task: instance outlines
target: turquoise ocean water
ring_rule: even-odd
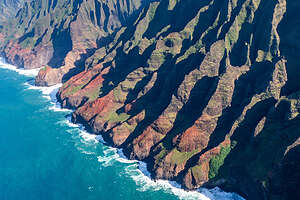
[[[122,157],[121,151],[107,146],[96,140],[95,136],[88,134],[78,126],[69,122],[68,117],[71,111],[59,109],[53,99],[56,87],[50,88],[38,88],[31,85],[35,71],[28,71],[16,70],[11,66],[4,64],[0,59],[0,170],[0,200],[17,200],[21,199],[34,200],[141,200],[204,199],[228,199],[242,199],[235,194],[222,192],[218,188],[211,190],[204,189],[199,192],[187,192],[172,186],[169,182],[165,181],[154,182],[141,172],[147,173],[144,164],[136,161],[130,161]]]

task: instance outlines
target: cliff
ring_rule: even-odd
[[[128,158],[146,161],[154,179],[163,179],[174,180],[180,183],[187,189],[194,189],[202,186],[209,187],[219,186],[225,190],[237,192],[247,199],[300,199],[300,193],[297,189],[300,184],[299,136],[300,84],[298,80],[298,66],[300,43],[299,35],[300,29],[299,2],[290,0],[205,0],[201,1],[187,0],[161,0],[142,5],[135,15],[131,15],[131,23],[121,24],[115,30],[107,31],[98,23],[92,26],[107,33],[99,35],[93,40],[89,35],[79,38],[87,40],[76,40],[76,35],[81,33],[82,28],[76,29],[77,20],[57,26],[60,34],[65,27],[71,31],[72,50],[63,56],[65,64],[53,66],[48,62],[37,78],[37,84],[50,85],[60,81],[65,82],[56,96],[64,107],[75,109],[72,118],[74,122],[83,124],[93,133],[102,135],[109,144],[123,149]],[[17,44],[8,39],[8,43],[3,49],[10,61],[18,65],[19,61],[10,57],[23,54],[24,48],[16,48],[11,52],[11,46]],[[71,64],[74,70],[64,71],[70,56],[78,48],[85,59],[77,65]],[[90,1],[84,1],[74,16],[79,19],[81,6]],[[65,46],[52,51],[62,55]],[[23,62],[26,69],[34,66]],[[40,49],[36,49],[37,54],[44,52]],[[56,80],[47,79],[47,75],[52,77]],[[79,46],[89,44],[85,49]],[[58,80],[56,77],[67,76]],[[41,67],[39,62],[35,67]]]
[[[15,16],[15,12],[22,7],[24,0],[2,0],[2,2],[0,4],[0,14],[1,12],[0,19],[0,23],[4,23],[6,22]]]
[[[144,4],[141,0],[131,0],[122,2],[115,0],[102,1],[88,0],[70,0],[66,1],[62,0],[42,0],[38,1],[25,1],[24,5],[17,13],[14,19],[8,20],[2,26],[1,34],[5,36],[5,40],[1,41],[1,48],[4,55],[8,61],[26,69],[40,68],[48,70],[42,70],[37,79],[37,85],[48,86],[56,84],[69,78],[71,74],[78,72],[85,59],[96,49],[99,44],[106,43],[110,34],[121,26],[130,22],[130,16],[135,14],[140,7]]]

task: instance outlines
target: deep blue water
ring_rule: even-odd
[[[207,199],[198,192],[187,192],[173,188],[166,181],[153,182],[139,171],[137,162],[129,162],[118,155],[116,150],[96,141],[92,136],[82,131],[76,126],[67,123],[66,116],[71,113],[67,111],[57,111],[54,106],[41,90],[34,89],[25,83],[33,81],[31,77],[18,74],[17,72],[6,69],[0,69],[0,139],[0,200],[16,200],[20,199],[33,200],[72,200],[92,200],[96,199],[123,200],[147,199],[151,200],[196,199]],[[213,199],[237,199],[236,195],[215,191],[209,192],[205,189],[205,194]]]

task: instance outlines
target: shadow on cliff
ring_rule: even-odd
[[[264,100],[257,103],[250,109],[247,112],[243,121],[237,128],[234,132],[232,138],[231,136],[231,141],[235,141],[237,145],[235,147],[230,154],[226,159],[224,163],[223,168],[221,168],[219,173],[221,174],[222,169],[225,168],[231,172],[229,173],[234,173],[234,175],[229,175],[230,178],[234,178],[235,176],[239,177],[239,182],[238,187],[229,183],[224,187],[234,191],[240,194],[248,199],[262,199],[262,191],[261,189],[242,168],[247,165],[247,162],[249,162],[249,158],[244,157],[241,152],[244,152],[246,147],[255,139],[255,133],[257,125],[261,122],[267,114],[271,108],[275,105],[276,101],[273,97],[268,99]],[[235,152],[239,154],[239,158],[238,159],[234,157]],[[233,163],[237,164],[241,167],[231,167],[235,165]],[[231,159],[232,156],[235,159]],[[230,189],[229,187],[234,187]]]
[[[174,122],[172,130],[167,133],[165,138],[162,141],[167,150],[171,150],[175,147],[176,143],[171,142],[175,137],[184,132],[190,127],[194,125],[195,121],[200,117],[204,109],[207,105],[215,90],[217,86],[218,81],[217,77],[208,77],[206,76],[196,82],[193,89],[191,91],[190,96],[188,100],[184,105],[181,110],[177,113],[175,122]],[[154,145],[153,149],[156,147]]]
[[[242,113],[245,107],[250,103],[251,99],[255,94],[259,94],[264,91],[265,91],[267,87],[270,80],[272,80],[272,74],[274,70],[274,63],[267,62],[257,63],[252,66],[248,72],[235,81],[235,88],[233,93],[231,106],[223,110],[222,114],[219,118],[215,130],[211,134],[208,143],[207,147],[200,152],[191,157],[187,162],[184,170],[179,173],[178,177],[179,179],[185,176],[188,169],[196,165],[201,155],[212,149],[216,147],[225,140],[226,135],[229,133],[233,126],[235,121],[237,120]],[[273,101],[269,100],[261,103],[264,109],[266,103],[272,105]],[[258,110],[260,104],[256,107],[252,108]]]
[[[300,199],[300,190],[299,192],[300,184],[300,161],[299,157],[300,153],[300,145],[298,144],[297,146],[288,151],[287,155],[286,153],[283,159],[281,168],[279,172],[279,187],[275,187],[272,191],[279,191],[279,195],[281,195],[286,199]]]
[[[235,122],[242,113],[245,107],[251,102],[251,98],[257,94],[264,92],[267,88],[269,83],[272,79],[272,75],[275,68],[276,61],[272,63],[268,61],[253,64],[249,71],[245,74],[241,76],[238,80],[235,81],[235,87],[234,92],[232,98],[231,106],[222,111],[222,116],[218,120],[217,125],[215,131],[211,134],[208,146],[207,145],[207,150],[211,149],[215,147],[220,144],[224,140],[226,135],[229,133]]]
[[[153,87],[146,94],[135,101],[133,110],[130,114],[132,117],[140,112],[145,108],[145,118],[135,129],[127,139],[123,145],[124,147],[131,143],[133,139],[137,137],[162,114],[165,109],[167,108],[171,101],[172,95],[176,95],[176,91],[184,79],[184,76],[201,64],[205,56],[200,53],[191,54],[188,58],[177,64],[175,64],[177,58],[184,55],[189,46],[194,44],[198,41],[191,41],[187,39],[183,41],[183,46],[179,54],[172,58],[171,55],[165,57],[165,63],[161,66],[160,66],[157,72],[157,79],[155,82]],[[167,12],[160,16],[155,15],[147,30],[144,34],[145,37],[150,38],[155,37],[155,32],[151,29],[160,29],[169,24],[171,25],[167,31],[162,33],[165,36],[174,31],[180,31],[186,26],[186,22],[195,17],[198,11],[210,2],[205,1],[200,4],[194,5],[196,3],[188,1],[190,2],[180,2],[185,6],[175,6],[174,10]],[[205,32],[206,28],[212,25],[220,9],[223,2],[218,1],[214,1],[211,6],[213,8],[202,15],[210,19],[207,23],[202,23],[198,22],[197,31],[194,35],[201,35]],[[126,103],[130,103],[136,98],[139,91],[151,80],[152,74],[140,81],[132,91],[130,91],[127,97]],[[164,22],[165,16],[169,16],[172,13],[176,13],[176,16],[183,12],[184,8],[189,8],[192,7],[192,11],[185,15],[185,19],[190,19],[177,22],[175,19],[170,22]],[[187,124],[192,124],[201,111],[199,110],[191,118]],[[161,3],[156,12],[159,13],[169,5]],[[204,78],[202,81],[206,82],[211,87],[212,81]],[[189,104],[183,108],[181,113],[183,117],[184,110],[188,110]],[[199,84],[208,90],[207,86],[200,84],[201,80],[198,84]],[[179,116],[176,127],[179,127]],[[174,135],[176,131],[174,133],[175,128],[170,135]],[[199,88],[197,84],[195,88]],[[186,125],[184,129],[188,128]],[[212,20],[208,17],[212,17]],[[194,89],[193,93],[196,93]],[[170,139],[173,136],[169,136]]]
[[[70,78],[86,69],[86,60],[96,52],[96,50],[106,46],[111,43],[116,35],[120,28],[116,27],[109,27],[108,21],[111,14],[108,7],[103,3],[103,8],[105,16],[102,16],[100,12],[101,8],[101,5],[99,1],[95,1],[95,12],[96,18],[92,19],[94,26],[101,26],[101,17],[105,17],[103,28],[105,32],[107,32],[106,36],[100,37],[96,42],[98,47],[94,48],[86,49],[86,53],[80,54],[80,59],[74,63],[75,67],[65,74],[63,78],[63,82],[66,82]],[[55,69],[64,65],[64,59],[68,52],[72,51],[72,42],[70,34],[70,28],[60,32],[57,30],[64,30],[62,27],[55,29],[52,35],[54,51],[54,55],[48,64]],[[127,13],[123,14],[122,13],[119,2],[117,2],[118,9],[120,21],[123,26],[128,26],[130,27],[137,18],[139,13],[145,6],[149,5],[152,0],[142,0],[140,8],[130,13],[130,12],[128,7]],[[73,1],[73,9],[72,13],[77,13],[80,7],[84,0]],[[78,15],[74,15],[70,23],[76,21]],[[129,1],[127,1],[127,5],[129,6]],[[61,23],[61,27],[62,25],[65,23]]]
[[[290,109],[290,101],[283,100],[276,106],[271,106],[266,119],[263,130],[256,135],[254,133],[255,125],[262,116],[250,116],[249,119],[253,122],[243,124],[234,134],[232,138],[233,140],[237,141],[237,145],[225,160],[225,161],[219,172],[229,180],[223,187],[228,189],[237,191],[250,199],[269,199],[265,195],[268,193],[273,196],[278,195],[280,196],[281,190],[274,190],[274,175],[277,169],[281,167],[287,148],[295,142],[300,137],[300,128],[299,126],[300,120],[299,116],[291,120],[286,120],[287,113]],[[281,188],[288,183],[282,183],[276,188]],[[290,167],[289,170],[295,172],[296,170]],[[286,179],[292,179],[292,176],[287,176]],[[293,185],[288,184],[292,191]],[[299,158],[295,160],[299,163]],[[266,185],[262,185],[265,181]],[[270,105],[275,102],[270,102]],[[255,112],[262,112],[260,111],[254,111]]]
[[[287,0],[287,10],[285,15],[278,27],[278,33],[281,39],[280,43],[280,47],[281,55],[287,60],[286,64],[286,68],[288,77],[288,81],[282,90],[281,95],[286,96],[296,91],[300,90],[299,72],[300,48],[300,17],[299,19],[300,2],[297,1]]]
[[[140,98],[136,100],[135,105],[137,105],[134,110],[134,111],[129,114],[135,115],[145,109],[145,117],[143,121],[138,124],[138,125],[123,144],[124,147],[131,143],[134,139],[138,137],[141,133],[159,117],[168,106],[170,104],[172,97],[177,92],[178,88],[184,79],[185,75],[186,75],[200,65],[204,58],[203,54],[196,53],[191,55],[186,59],[177,64],[175,64],[176,59],[166,58],[166,62],[161,66],[157,72],[157,79],[152,87],[149,92]]]
[[[199,20],[193,33],[193,40],[187,40],[183,41],[183,46],[180,54],[171,61],[171,57],[167,58],[165,63],[159,68],[157,79],[153,87],[147,94],[136,100],[135,105],[135,109],[130,113],[131,117],[137,114],[145,108],[146,114],[145,118],[136,128],[127,139],[123,145],[124,147],[131,143],[133,139],[137,137],[162,114],[167,107],[171,100],[172,95],[178,88],[183,79],[181,74],[185,74],[194,69],[181,70],[178,66],[185,68],[190,65],[200,65],[203,59],[196,61],[189,60],[196,55],[193,55],[177,66],[175,64],[175,60],[182,55],[187,50],[190,45],[194,45],[208,28],[212,26],[219,13],[221,16],[216,27],[205,36],[203,40],[207,43],[206,48],[207,50],[213,42],[212,38],[216,38],[218,28],[226,21],[227,13],[226,9],[222,9],[223,6],[228,6],[228,2],[224,1],[215,1],[211,3],[210,8],[203,12],[200,16],[205,20]],[[109,85],[109,81],[113,81],[113,85],[117,85],[124,80],[129,73],[146,62],[153,51],[154,46],[149,49],[149,53],[146,59],[142,58],[141,64],[133,64],[132,60],[137,60],[141,58],[136,58],[137,52],[130,51],[127,55],[123,53],[121,48],[118,49],[117,54],[116,66],[109,75],[105,77],[106,81],[103,88],[107,90],[99,96],[104,96],[115,87]],[[166,22],[164,16],[168,16],[173,12],[180,15],[182,8],[193,7],[191,12],[185,15],[185,19],[193,19],[199,10],[211,1],[205,1],[201,4],[194,5],[189,2],[182,2],[185,6],[175,6],[174,10],[165,13],[159,17],[155,15],[147,30],[144,34],[145,37],[150,38],[155,37],[155,29],[159,30],[167,25],[171,25],[169,29],[161,34],[166,37],[171,31],[180,31],[185,27],[186,23],[178,23]],[[179,134],[178,129],[183,131],[193,124],[202,112],[203,108],[198,111],[188,119],[187,126],[180,126],[181,116],[183,116],[189,106],[186,104],[176,120],[176,125],[167,136],[164,142],[169,144],[173,137]],[[136,98],[138,93],[151,80],[152,74],[140,81],[133,90],[129,92],[125,103],[130,103]],[[235,111],[233,118],[231,108],[228,109],[226,116],[230,116],[228,127],[230,126],[242,111],[243,106],[239,111]],[[120,41],[125,41],[133,35],[136,26],[133,26],[123,33]],[[229,25],[233,23],[243,4],[243,1],[238,1],[238,6],[233,10],[234,15],[228,23]],[[180,79],[173,78],[168,85],[169,79],[164,77],[166,72],[171,71],[177,75],[172,75]],[[215,136],[221,134],[214,133],[214,144],[210,144],[209,147],[216,145],[222,139],[224,139],[225,135],[219,140],[219,136]],[[162,3],[157,9],[159,13],[169,5]],[[207,99],[202,98],[203,103],[195,107],[201,107],[205,106]],[[122,62],[122,57],[132,61],[130,63]],[[262,71],[258,71],[251,75],[252,79]],[[239,105],[241,98],[236,97],[235,103]],[[221,122],[218,125],[218,130],[223,129]],[[146,102],[158,102],[151,105]],[[157,100],[157,96],[164,100]],[[208,85],[213,86],[208,81]],[[245,90],[241,87],[240,91]],[[120,113],[125,110],[119,110]],[[221,33],[225,31],[227,26]],[[251,91],[248,95],[251,96]],[[201,85],[207,89],[206,86]],[[226,118],[224,116],[223,122]],[[246,82],[249,80],[243,80]],[[164,89],[162,86],[166,86]]]
[[[253,21],[253,39],[251,43],[248,44],[252,45],[250,47],[250,59],[251,63],[255,63],[256,59],[258,55],[258,50],[262,50],[262,51],[266,52],[270,51],[272,53],[272,56],[279,56],[276,51],[276,53],[271,51],[273,47],[269,45],[274,41],[269,41],[269,38],[271,38],[272,28],[273,15],[275,11],[276,6],[278,3],[278,1],[261,1],[261,2],[258,8],[255,13]],[[237,49],[237,53],[234,54],[238,56],[238,51]]]
[[[65,29],[63,28],[63,24],[59,25],[61,26],[55,28],[51,36],[52,41],[53,45],[53,55],[51,59],[48,63],[49,66],[53,68],[58,68],[63,65],[64,61],[64,59],[66,56],[68,52],[72,50],[72,41],[70,33],[70,28]]]
[[[197,163],[201,155],[213,148],[218,146],[222,142],[224,141],[226,136],[230,131],[236,121],[242,113],[244,109],[250,102],[252,97],[255,95],[265,91],[269,83],[272,79],[272,76],[276,62],[281,58],[275,57],[272,63],[268,61],[258,62],[254,62],[248,72],[235,81],[235,88],[233,93],[231,106],[225,109],[222,113],[222,116],[218,120],[215,130],[211,133],[207,147],[187,161],[185,168],[186,170]],[[251,33],[258,31],[257,29],[259,21],[258,20],[262,15],[261,11],[267,4],[262,3],[255,14],[254,22],[253,26],[246,22],[242,25],[243,29],[238,40],[235,44],[229,56],[232,64],[240,66],[247,63],[248,47],[244,44],[250,43],[250,37]],[[243,2],[239,0],[238,5],[232,13],[239,13]],[[230,26],[225,25],[219,37],[225,37],[226,30],[228,31]],[[260,40],[261,43],[256,47],[261,47],[270,41],[263,41],[260,37],[255,39]],[[271,8],[267,7],[271,11],[275,9],[276,2],[273,2]],[[265,20],[272,21],[273,16],[267,15]],[[184,169],[179,176],[183,176],[188,172]],[[274,104],[274,100],[268,100],[273,103],[266,103],[270,106]],[[257,52],[258,49],[253,49],[249,52]],[[232,24],[232,20],[227,23]],[[262,105],[266,104],[263,100]],[[247,14],[250,10],[246,10]],[[266,31],[270,31],[269,27]],[[237,52],[239,52],[239,56],[237,56]],[[243,56],[240,55],[242,51]]]
[[[192,0],[187,0],[185,1],[181,1],[176,4],[173,10],[168,10],[169,5],[169,1],[161,1],[161,2],[156,10],[156,11],[155,15],[153,19],[150,23],[149,26],[143,36],[149,39],[156,37],[156,34],[160,32],[161,30],[169,25],[170,27],[164,32],[157,36],[167,37],[166,36],[170,33],[175,32],[179,32],[184,29],[184,28],[187,24],[191,20],[195,17],[200,9],[208,5],[212,1],[210,0],[205,0],[200,2],[196,2]],[[172,16],[181,16],[175,18]],[[208,24],[203,22],[202,22],[202,24]],[[189,12],[185,11],[189,10]]]
[[[291,102],[287,100],[281,100],[278,105],[274,105],[274,100],[267,100],[270,101],[267,107],[271,106],[267,115],[265,111],[257,111],[263,115],[256,115],[256,110],[248,111],[245,120],[241,125],[234,133],[231,139],[237,141],[237,145],[225,160],[224,164],[220,170],[221,176],[225,177],[229,180],[221,187],[227,190],[235,191],[250,199],[300,199],[299,186],[299,165],[300,161],[299,156],[299,145],[286,152],[288,147],[296,142],[300,135],[300,116],[293,119],[286,119],[291,108]],[[299,55],[298,53],[300,48],[299,37],[295,37],[299,32],[299,26],[300,20],[296,17],[300,7],[300,3],[295,1],[287,0],[287,10],[283,18],[278,27],[278,32],[281,39],[280,48],[281,56],[287,59],[286,65],[288,76],[288,80],[285,86],[282,88],[281,95],[289,95],[299,90],[300,86],[298,79],[298,65]],[[264,115],[266,118],[263,128],[257,135],[254,135],[254,129]],[[252,117],[250,112],[255,113]]]
[[[164,36],[172,32],[177,31],[181,31],[185,27],[187,22],[194,18],[199,10],[210,3],[210,1],[204,1],[200,3],[189,0],[190,1],[186,1],[178,3],[172,11],[166,11],[169,5],[167,1],[164,1],[159,4],[157,11],[153,19],[150,23],[148,27],[143,36],[149,39],[157,38],[155,33],[159,31],[168,25],[171,27],[165,32],[163,32]],[[112,81],[116,87],[117,85],[126,78],[127,75],[139,67],[144,66],[154,50],[155,46],[151,45],[147,49],[141,57],[138,53],[138,49],[136,47],[127,54],[123,52],[124,45],[123,45],[117,49],[116,62],[116,66],[106,77],[105,75],[107,81],[104,82],[104,90],[100,97],[102,97],[109,93],[114,87],[114,86],[109,86],[109,82]],[[206,29],[214,23],[214,20],[217,16],[218,12],[221,8],[222,2],[218,1],[214,1],[212,5],[213,9],[209,9],[205,15],[207,19],[211,16],[212,18],[209,22],[203,23],[198,22],[197,31],[194,35],[200,35],[205,32]],[[118,44],[122,43],[124,44],[133,37],[138,24],[142,23],[141,20],[146,16],[147,12],[150,8],[148,5],[144,10],[140,17],[140,21],[139,21],[135,24],[129,25],[124,33],[120,37],[114,46],[107,52],[110,53],[116,48]],[[176,56],[176,58],[181,57],[191,43],[185,40],[182,50],[180,54]],[[170,23],[170,15],[182,16],[182,17],[174,19]],[[187,9],[191,10],[191,12],[187,13],[186,12]],[[147,81],[140,84],[145,85]],[[194,45],[197,41],[192,41]],[[103,61],[105,59],[101,59],[99,63]],[[149,78],[145,78],[145,81]],[[135,94],[131,96],[134,97]],[[130,100],[127,100],[128,103]],[[181,13],[185,13],[184,15]]]

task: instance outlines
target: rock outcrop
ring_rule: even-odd
[[[6,22],[10,20],[15,16],[16,12],[16,10],[20,9],[23,5],[23,2],[26,0],[2,0],[2,2],[0,4],[0,14],[1,12],[0,19],[0,23],[2,23]]]
[[[42,1],[25,1],[24,5],[17,13],[15,19],[8,23],[4,23],[2,32],[8,39],[1,44],[3,52],[8,61],[26,69],[39,68],[47,68],[46,73],[42,70],[36,82],[37,85],[44,86],[48,86],[59,83],[66,80],[71,76],[83,70],[82,67],[86,58],[96,49],[98,45],[105,43],[110,40],[109,35],[115,30],[124,25],[131,22],[131,19],[145,2],[141,0],[131,0],[122,2],[114,0],[105,1],[85,0],[80,1],[74,0],[65,1],[63,0],[44,0]],[[15,29],[16,25],[19,28]]]
[[[300,103],[300,85],[298,78],[300,40],[298,36],[300,31],[299,2],[290,0],[237,0],[233,1],[223,0],[160,0],[147,4],[133,17],[134,21],[118,29],[111,30],[109,35],[99,35],[93,39],[86,35],[87,41],[76,40],[78,31],[82,29],[76,20],[61,27],[68,27],[72,37],[71,41],[77,41],[64,57],[64,64],[56,69],[46,66],[38,73],[37,82],[41,85],[51,85],[59,81],[65,82],[56,95],[64,107],[75,109],[71,120],[86,126],[88,130],[96,134],[101,134],[109,144],[122,148],[129,158],[146,161],[154,179],[174,180],[180,183],[187,189],[194,189],[202,186],[209,187],[219,186],[225,190],[237,192],[247,199],[298,199],[300,195],[296,188],[300,185],[299,176],[299,165],[300,123],[299,119]],[[26,54],[28,50],[21,48],[11,41],[3,48],[7,55]],[[79,60],[78,55],[84,55],[84,61],[65,79],[70,65]],[[89,44],[89,41],[99,41],[81,49],[81,44]],[[93,51],[86,51],[92,47]]]

